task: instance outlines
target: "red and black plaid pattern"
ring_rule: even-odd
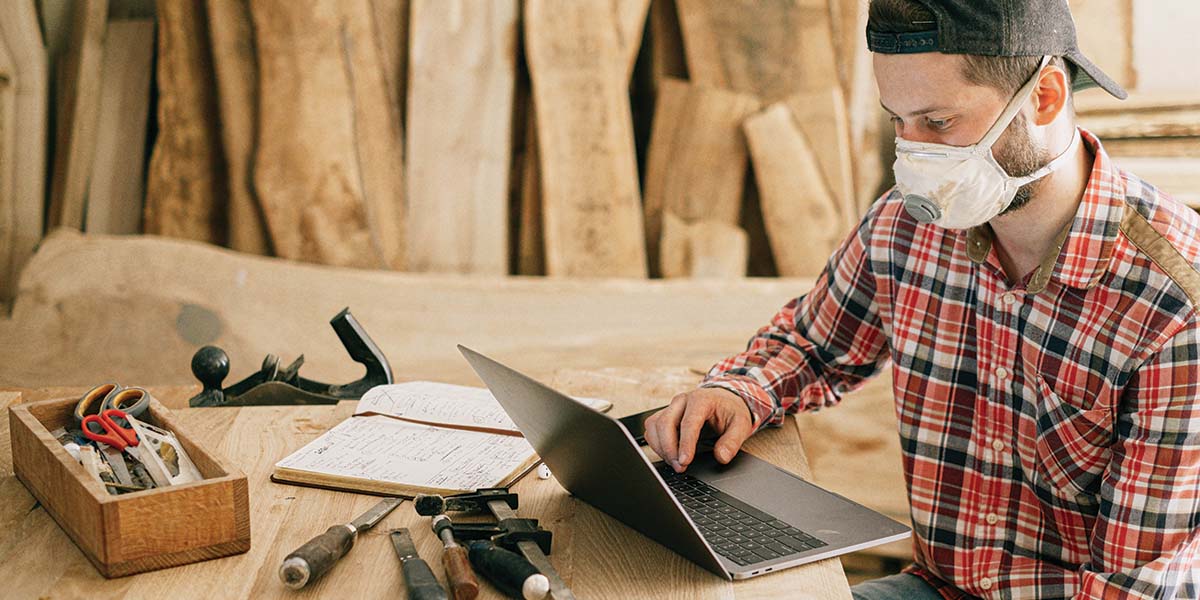
[[[918,223],[906,214],[896,191],[882,198],[837,251],[811,291],[787,304],[750,342],[747,351],[715,365],[704,385],[733,390],[748,402],[758,427],[781,422],[785,413],[831,406],[890,362],[914,534],[914,572],[938,587],[945,598],[1195,598],[1200,587],[1200,286],[1200,220],[1194,212],[1113,165],[1094,136],[1082,133],[1096,158],[1082,202],[1058,249],[1020,283],[1008,285],[986,226],[961,233]]]

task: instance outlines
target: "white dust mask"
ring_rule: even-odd
[[[1032,94],[1042,70],[1051,58],[1046,55],[1030,80],[1016,93],[998,119],[978,143],[963,147],[896,139],[896,158],[894,170],[897,187],[902,194],[907,212],[920,222],[935,224],[948,229],[967,229],[987,222],[999,214],[1010,205],[1020,187],[1048,175],[1068,159],[1081,140],[1077,129],[1066,150],[1043,167],[1024,177],[1010,177],[996,160],[992,152],[993,145]]]

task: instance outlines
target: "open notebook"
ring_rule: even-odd
[[[519,479],[537,464],[537,456],[488,389],[420,381],[376,386],[363,395],[354,415],[274,465],[272,481],[381,494],[408,496],[424,493],[452,493],[486,487],[507,486]],[[612,403],[602,400],[577,398],[600,412],[610,410]]]

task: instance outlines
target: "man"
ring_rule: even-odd
[[[700,426],[707,422],[722,434],[715,449],[718,460],[729,462],[752,431],[781,422],[785,413],[833,405],[890,362],[914,535],[914,564],[905,573],[855,586],[855,598],[1196,598],[1200,579],[1200,271],[1200,221],[1195,213],[1113,164],[1096,137],[1076,127],[1071,92],[1094,84],[1123,99],[1125,92],[1079,52],[1066,0],[963,2],[944,0],[872,0],[867,32],[881,99],[897,130],[896,188],[879,200],[833,256],[811,291],[787,304],[750,342],[748,350],[715,366],[700,389],[677,397],[647,423],[648,444],[680,472],[691,463]]]

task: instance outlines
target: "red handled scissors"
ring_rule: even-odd
[[[136,451],[139,441],[137,434],[129,423],[125,412],[117,409],[107,409],[96,415],[88,415],[83,418],[81,423],[84,436],[91,440],[105,444],[118,450],[124,450],[130,453],[135,459],[139,458]]]

